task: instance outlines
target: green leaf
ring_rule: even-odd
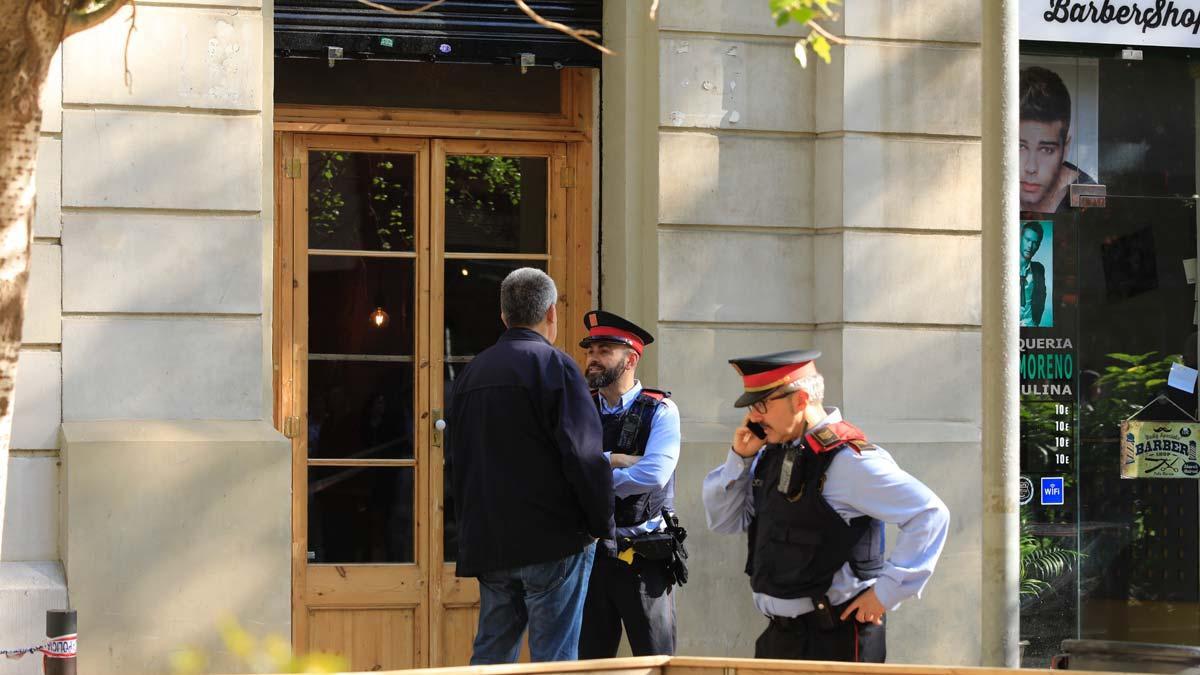
[[[810,38],[810,40],[813,52],[823,60],[828,65],[831,61],[831,46],[824,36],[818,34]]]
[[[816,16],[816,11],[810,8],[802,8],[798,9],[795,9],[790,12],[790,19],[798,24],[802,25],[806,24]]]

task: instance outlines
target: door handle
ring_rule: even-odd
[[[446,423],[442,416],[442,409],[432,409],[432,417],[436,420],[433,422],[432,443],[432,447],[442,447],[442,433],[446,427]]]

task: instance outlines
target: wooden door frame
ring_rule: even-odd
[[[566,231],[564,257],[551,263],[565,274],[567,283],[560,291],[560,344],[580,361],[584,353],[576,346],[585,334],[579,316],[592,307],[593,130],[592,71],[585,69],[564,69],[562,107],[559,115],[297,106],[276,106],[274,131],[275,201],[273,316],[272,342],[275,427],[293,439],[292,550],[292,643],[299,646],[307,641],[307,621],[303,614],[307,566],[306,552],[297,545],[306,538],[306,517],[301,511],[307,465],[303,451],[305,411],[300,409],[303,397],[298,395],[306,380],[299,358],[303,340],[293,330],[298,318],[292,297],[307,290],[307,280],[298,273],[295,228],[300,218],[289,207],[300,208],[298,182],[307,176],[307,160],[296,156],[299,134],[351,137],[358,143],[370,143],[372,138],[403,137],[433,139],[466,139],[498,141],[538,141],[561,144],[566,153],[552,164],[552,181],[569,186],[561,215]],[[429,578],[446,600],[464,593],[451,573],[448,578],[430,557]],[[433,664],[439,653],[435,648],[440,628],[430,617],[421,640],[432,647],[417,663]],[[441,517],[428,507],[433,500],[422,487],[416,518]],[[440,395],[440,386],[431,386],[429,368],[419,368],[418,390]],[[430,444],[427,425],[417,424],[417,443]],[[415,536],[428,539],[427,526],[418,521]],[[428,278],[418,281],[427,292],[434,292]],[[440,544],[420,544],[432,552],[440,552]],[[425,209],[433,209],[425,189]],[[425,273],[429,277],[434,262],[424,250],[431,263]],[[428,472],[438,466],[430,456]],[[424,645],[414,645],[417,654],[425,652]],[[423,331],[418,331],[417,340],[428,340]],[[430,236],[418,247],[430,247]]]

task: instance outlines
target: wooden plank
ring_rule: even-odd
[[[289,397],[286,408],[300,423],[300,429],[307,429],[307,365],[308,287],[307,242],[308,167],[307,152],[302,139],[288,133],[289,143],[285,157],[298,163],[300,170],[297,176],[288,181],[291,201],[288,226],[290,283],[286,283],[291,294],[289,305],[291,316],[289,323],[290,341],[286,358],[289,371]],[[307,577],[307,471],[308,439],[306,432],[297,434],[292,443],[292,564],[293,568],[292,605],[294,648],[302,652],[311,633],[308,623],[309,614],[305,601]]]
[[[564,171],[567,167],[566,160],[566,148],[564,144],[556,144],[551,148],[547,219],[548,236],[547,240],[550,256],[547,267],[548,274],[554,279],[558,292],[558,321],[560,327],[569,327],[577,323],[579,318],[573,305],[568,280],[569,267],[568,262],[567,237],[568,215],[567,211],[568,191],[562,180]],[[559,330],[556,342],[557,347],[570,351],[574,344],[570,339],[573,335],[572,330]]]
[[[559,673],[611,673],[617,675],[662,675],[663,666],[669,662],[672,657],[664,656],[647,656],[585,661],[531,663],[479,666],[449,667],[420,670],[421,675],[549,675]],[[417,675],[417,671],[406,671],[411,675]]]
[[[342,123],[383,123],[395,126],[423,126],[460,127],[509,130],[517,129],[555,130],[576,128],[576,121],[565,113],[518,113],[441,109],[354,107],[291,104],[275,107],[275,118],[287,121],[325,120]]]
[[[479,602],[479,592],[478,583],[475,578],[465,578],[455,576],[454,565],[452,563],[443,566],[441,582],[442,604],[449,606],[476,606]]]
[[[307,164],[307,151],[328,151],[339,150],[351,152],[419,154],[429,145],[427,140],[420,138],[390,138],[378,136],[353,135],[349,136],[322,134],[304,134],[303,139],[305,155],[302,159]],[[307,173],[300,180],[307,181]]]
[[[445,215],[444,192],[439,189],[435,198],[428,189],[425,194],[428,217],[425,244],[421,249],[424,259],[428,261],[422,290],[427,330],[423,332],[428,358],[425,369],[428,375],[425,391],[432,408],[445,412],[444,387],[445,370],[444,365],[445,353],[444,340],[440,339],[444,329],[444,241]],[[427,417],[422,425],[426,432],[430,465],[439,469],[430,473],[428,514],[431,567],[429,605],[430,625],[437,628],[430,633],[430,666],[441,666],[460,662],[459,657],[452,657],[462,646],[460,642],[448,639],[445,629],[447,611],[443,602],[446,574],[444,543],[444,517],[445,507],[444,482],[445,446],[434,447],[431,441],[433,418]],[[427,174],[430,186],[445,186],[445,157],[444,140],[433,140],[430,149]]]
[[[413,259],[417,258],[416,252],[402,251],[379,251],[357,250],[325,249],[310,249],[307,254],[315,256],[339,256],[373,258],[404,259]]]
[[[595,307],[592,286],[592,221],[593,217],[592,198],[592,152],[591,143],[571,143],[567,147],[567,164],[574,168],[576,178],[575,187],[569,190],[567,222],[568,294],[572,314],[578,316]],[[567,323],[571,334],[568,342],[572,354],[581,365],[585,362],[585,351],[578,345],[585,333],[581,321],[575,320]]]
[[[672,657],[663,671],[663,675],[718,675],[718,671],[727,675],[810,675],[834,673],[856,673],[886,675],[1009,675],[1055,672],[1050,670],[924,665],[892,664],[876,664],[774,660],[736,658]]]
[[[468,140],[452,139],[441,142],[445,154],[454,155],[488,155],[521,156],[535,157],[540,156],[550,157],[555,155],[560,146],[551,142],[535,142],[504,140],[486,140],[474,139]]]
[[[343,459],[323,458],[307,460],[310,467],[418,467],[418,461],[414,459],[355,459],[347,458]]]
[[[379,137],[452,138],[474,139],[481,138],[557,142],[576,142],[586,140],[585,133],[574,131],[532,130],[510,129],[487,129],[475,127],[413,126],[386,124],[351,123],[324,121],[290,121],[275,119],[274,130],[282,132],[337,135],[358,135]]]
[[[416,666],[415,641],[415,609],[411,607],[345,607],[314,610],[310,612],[311,642],[314,646],[313,651],[340,655],[347,660],[353,671],[379,671],[385,669],[410,669]]]
[[[540,253],[487,253],[457,252],[446,252],[442,255],[444,260],[504,260],[523,261],[550,260],[550,254]]]
[[[358,605],[396,605],[415,606],[423,604],[426,591],[426,582],[417,564],[391,565],[348,565],[308,565],[306,602],[309,607]]]
[[[446,607],[442,613],[441,636],[440,645],[442,650],[437,661],[439,666],[468,666],[476,631],[479,611],[477,606],[466,606],[464,607]]]
[[[436,184],[430,181],[431,141],[423,140],[417,153],[414,192],[415,196],[416,224],[414,247],[418,253],[414,274],[413,301],[416,310],[414,323],[417,366],[414,370],[413,405],[414,454],[418,462],[414,515],[416,519],[414,533],[423,588],[415,635],[414,654],[417,663],[425,667],[431,666],[431,657],[435,652],[431,647],[436,632],[431,613],[431,587],[436,581],[441,565],[431,538],[440,528],[430,523],[433,494],[430,484],[434,475],[441,476],[441,461],[432,450],[432,397],[430,393],[434,381],[440,382],[440,377],[433,377],[430,366],[431,336],[430,306],[428,292],[431,271],[430,258],[431,226],[430,195]]]

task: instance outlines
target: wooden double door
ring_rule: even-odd
[[[278,422],[293,441],[293,642],[296,650],[342,653],[354,671],[466,664],[477,619],[478,589],[474,580],[454,577],[456,538],[452,500],[446,482],[442,425],[443,402],[463,367],[500,335],[499,284],[510,271],[523,266],[541,267],[557,281],[565,329],[586,309],[590,227],[572,207],[573,171],[570,143],[281,133],[275,137],[279,174],[277,197],[276,361]],[[564,344],[579,340],[576,329],[560,331]]]

